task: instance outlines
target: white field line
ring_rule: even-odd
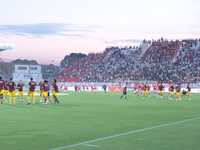
[[[83,144],[85,146],[96,147],[100,147],[102,146],[95,145]]]
[[[70,145],[56,148],[50,149],[51,150],[58,150],[66,148],[73,147],[81,145],[84,145],[90,143],[104,140],[113,138],[122,136],[134,133],[143,131],[157,128],[162,127],[168,126],[181,123],[190,121],[198,119],[200,119],[200,117],[196,117],[198,118],[194,118],[180,121],[166,124],[155,126],[142,129],[137,130],[124,133],[114,135],[106,137],[93,140],[80,143]]]

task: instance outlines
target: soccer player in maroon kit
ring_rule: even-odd
[[[3,104],[3,98],[4,88],[4,84],[5,86],[4,79],[3,81],[1,76],[0,79],[0,94],[1,104]]]
[[[53,92],[54,102],[57,104],[59,104],[58,95],[58,91],[59,93],[58,89],[58,85],[55,83],[57,82],[56,79],[53,79]]]
[[[176,97],[175,101],[179,100],[177,99],[181,100],[180,95],[181,88],[179,83],[176,87]]]
[[[191,85],[190,87],[189,83],[187,83],[188,95],[189,100],[191,100],[190,96],[191,90]]]
[[[43,84],[43,92],[44,100],[44,104],[48,104],[45,102],[47,102],[48,92],[49,85],[48,84],[46,80],[45,80]]]
[[[182,91],[182,94],[181,97],[183,96],[188,96],[189,100],[191,100],[191,98],[190,98],[191,87],[190,87],[189,83],[187,83],[187,89],[188,89],[188,92],[187,92],[184,90]],[[181,98],[180,98],[181,101]],[[188,94],[187,93],[188,93]]]
[[[159,90],[159,92],[158,92],[160,96],[161,100],[163,97],[163,92],[164,86],[161,84],[163,83],[161,83],[158,88]]]
[[[7,102],[8,89],[8,82],[6,81],[4,85],[4,92],[5,98],[5,102]]]
[[[23,91],[24,83],[23,85],[22,80],[20,80],[20,82],[17,87],[19,89],[18,94],[18,103],[21,95],[21,100],[23,103]]]
[[[175,84],[173,83],[170,88],[170,92],[171,91],[169,100],[172,100],[174,94]]]
[[[9,91],[9,95],[10,105],[12,105],[11,101],[11,97],[13,97],[13,104],[16,105],[15,100],[15,88],[16,90],[15,83],[13,81],[12,77],[10,80],[12,80],[8,83]]]
[[[33,100],[33,106],[35,103],[35,91],[36,83],[34,82],[32,77],[30,78],[29,87],[29,91],[27,97],[28,101],[27,105],[31,104],[30,103],[30,97],[32,94]]]
[[[40,90],[40,102],[42,102],[43,89],[44,80],[42,78],[40,84],[39,82]]]

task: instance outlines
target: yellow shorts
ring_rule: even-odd
[[[4,89],[2,89],[1,91],[0,89],[0,94],[4,94]]]
[[[161,90],[159,90],[159,94],[163,94],[163,91]]]
[[[15,91],[11,91],[13,92],[9,92],[9,96],[15,96]]]
[[[188,91],[188,95],[190,95],[191,91]]]
[[[27,96],[32,96],[30,95],[35,96],[35,92],[32,92],[30,90]]]
[[[171,95],[174,95],[174,92],[171,92]]]
[[[8,91],[6,90],[4,90],[4,95],[7,96],[8,95]]]
[[[23,96],[23,91],[19,91],[18,94],[18,96]]]
[[[147,90],[144,90],[144,94],[148,94]]]
[[[48,92],[43,92],[44,97],[48,97]]]
[[[53,92],[53,95],[56,97],[58,97],[58,92]]]
[[[177,92],[176,95],[179,96],[180,96],[180,92]]]
[[[40,95],[44,94],[44,92],[40,90]]]

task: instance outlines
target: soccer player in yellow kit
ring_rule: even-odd
[[[30,97],[32,94],[33,100],[33,106],[35,103],[35,91],[36,83],[34,82],[32,77],[30,78],[29,87],[29,91],[27,97],[28,101],[27,105],[31,104],[30,103]]]
[[[16,105],[15,100],[15,88],[16,90],[15,83],[13,81],[12,77],[10,80],[12,80],[8,83],[9,91],[9,95],[10,105],[12,105],[11,101],[11,97],[13,97],[13,104]]]
[[[5,102],[7,102],[8,90],[8,81],[6,81],[4,85],[4,92],[5,98]]]
[[[164,85],[163,87],[162,82],[158,87],[159,91],[160,92],[158,92],[161,99],[163,98],[163,93]]]
[[[46,80],[44,80],[43,86],[43,90],[44,100],[44,104],[48,104],[46,103],[47,101],[48,93],[48,89],[49,85],[48,85]]]
[[[58,95],[58,91],[59,93],[58,89],[58,85],[55,83],[57,82],[56,79],[53,79],[53,92],[54,102],[57,104],[59,104]]]
[[[0,94],[1,104],[3,104],[3,100],[4,86],[4,79],[3,81],[1,76],[0,79]]]
[[[181,100],[180,94],[181,88],[180,84],[179,83],[177,87],[176,85],[176,96],[175,101],[180,100]]]
[[[39,82],[40,90],[40,102],[42,102],[42,95],[44,95],[43,92],[43,88],[44,80],[42,78],[40,84]]]
[[[21,95],[21,100],[23,103],[23,91],[24,83],[23,85],[22,80],[20,80],[20,82],[17,87],[19,89],[18,94],[18,103]]]

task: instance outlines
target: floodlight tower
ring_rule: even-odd
[[[12,50],[13,48],[13,44],[0,43],[0,60],[1,58],[1,52],[7,50]]]

